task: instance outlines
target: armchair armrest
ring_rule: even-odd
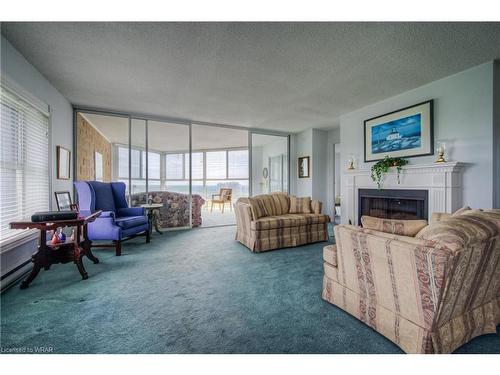
[[[106,218],[112,218],[114,222],[115,214],[113,211],[104,211],[103,210],[97,219]]]
[[[117,214],[117,216],[121,217],[128,216],[144,216],[145,214],[145,209],[142,207],[129,207],[127,208],[122,208],[118,209]]]

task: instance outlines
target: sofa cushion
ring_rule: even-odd
[[[289,212],[290,204],[290,200],[289,196],[285,193],[279,192],[275,192],[271,194],[271,195],[273,206],[272,204],[271,209],[272,215],[281,215],[288,214]]]
[[[437,242],[445,245],[452,250],[457,250],[463,248],[472,243],[476,243],[484,241],[492,237],[499,236],[500,230],[500,213],[492,211],[486,211],[470,210],[466,213],[461,214],[445,220],[433,223],[417,234],[416,238],[424,240]]]
[[[303,197],[299,198],[295,196],[291,196],[290,199],[290,208],[289,213],[292,214],[307,214],[312,213],[311,204],[311,197]]]
[[[434,212],[431,217],[430,224],[436,222],[442,221],[448,219],[452,217],[452,214],[448,213],[438,212]]]
[[[463,214],[467,212],[472,210],[471,207],[467,206],[465,206],[461,208],[456,211],[451,215],[456,216],[458,216]]]
[[[142,225],[148,223],[148,218],[145,216],[128,216],[126,217],[119,217],[115,218],[115,223],[123,229],[133,228],[134,227]]]
[[[111,185],[110,183],[106,183],[95,181],[88,181],[89,184],[93,189],[95,193],[95,209],[100,210],[107,211],[111,211],[116,212],[114,196]]]
[[[254,197],[248,198],[248,202],[251,207],[253,218],[254,220],[262,217],[271,216],[281,215],[289,213],[289,199],[287,194],[279,192],[275,193],[260,195]]]
[[[269,214],[266,207],[266,203],[267,199],[262,196],[258,196],[256,197],[249,197],[248,199],[248,203],[250,206],[252,213],[253,220],[256,220],[260,218],[268,216]]]
[[[304,214],[285,214],[287,215],[273,216],[269,216],[258,219],[251,222],[251,229],[256,231],[283,228],[303,226],[314,224],[319,224],[328,223],[330,219],[328,215]]]
[[[409,236],[413,237],[421,230],[428,225],[427,220],[407,220],[385,219],[368,216],[365,215],[361,217],[361,221],[363,228],[365,228],[387,233],[398,234],[398,235]]]

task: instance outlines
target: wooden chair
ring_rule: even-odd
[[[232,189],[228,188],[221,188],[219,194],[214,194],[212,195],[211,206],[211,212],[213,212],[213,207],[214,203],[218,203],[221,208],[222,213],[224,213],[224,209],[226,201],[227,203],[228,201],[230,205],[230,209],[232,212]]]

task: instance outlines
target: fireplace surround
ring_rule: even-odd
[[[419,164],[411,164],[402,168],[399,184],[395,170],[391,170],[384,178],[381,191],[392,189],[403,190],[423,190],[427,192],[427,217],[430,218],[433,212],[444,212],[451,213],[463,206],[462,197],[462,177],[465,164],[458,162],[445,162],[447,163]],[[372,181],[370,169],[356,169],[345,171],[342,176],[342,214],[341,221],[345,224],[350,222],[354,224],[359,223],[359,189],[376,189],[376,184]]]

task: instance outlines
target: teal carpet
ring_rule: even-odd
[[[115,257],[111,250],[95,250],[101,262],[96,265],[84,259],[90,279],[82,281],[75,266],[70,264],[52,266],[51,271],[42,271],[28,289],[22,291],[16,286],[6,291],[1,297],[1,348],[28,347],[52,347],[55,353],[402,353],[398,347],[353,317],[321,299],[322,275],[322,243],[258,254],[253,254],[234,240],[234,226],[153,235],[152,244],[146,245],[140,238],[124,244],[122,257]],[[456,351],[462,353],[500,353],[500,334],[479,337]]]

